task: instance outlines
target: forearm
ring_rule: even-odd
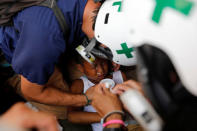
[[[100,122],[101,117],[97,114],[99,113],[93,112],[78,112],[72,111],[74,112],[70,112],[68,115],[68,120],[73,123],[87,124],[96,123]]]
[[[64,92],[58,89],[51,87],[46,87],[41,91],[37,91],[35,92],[33,88],[32,91],[31,95],[24,95],[28,100],[35,101],[41,103],[52,105],[65,106],[84,106],[86,103],[86,99],[84,95],[74,94],[66,92]]]

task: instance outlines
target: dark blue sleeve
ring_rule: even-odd
[[[4,28],[0,27],[0,46],[3,40],[3,29]]]
[[[62,33],[55,32],[55,31],[44,26],[39,26],[35,23],[23,23],[21,33],[20,31],[20,36],[17,42],[17,46],[14,53],[12,61],[12,64],[13,68],[17,74],[21,74],[22,75],[30,81],[34,83],[36,83],[42,85],[46,83],[53,72],[54,71],[54,67],[57,62],[59,57],[65,50],[65,41],[64,41]]]

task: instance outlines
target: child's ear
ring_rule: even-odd
[[[77,64],[77,68],[80,72],[84,73],[84,70],[81,64]]]

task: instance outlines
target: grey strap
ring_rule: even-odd
[[[56,0],[45,0],[45,1],[38,5],[39,6],[45,6],[52,9],[58,21],[64,35],[65,36],[68,38],[67,36],[69,35],[69,28],[67,24],[64,16],[61,10],[60,9],[57,5]]]
[[[91,50],[95,47],[96,43],[96,39],[94,38],[92,38],[88,45],[85,49],[86,52],[91,52]]]

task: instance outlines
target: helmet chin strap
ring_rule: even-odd
[[[77,52],[86,60],[90,63],[92,64],[95,60],[95,56],[105,59],[111,60],[112,62],[113,56],[111,50],[108,48],[106,48],[102,46],[100,46],[98,41],[94,38],[92,38],[89,42],[87,38],[85,38],[81,46],[80,44],[76,49]]]
[[[92,38],[89,43],[87,39],[83,42],[84,43],[82,44],[85,48],[85,52],[91,53],[101,58],[112,60],[113,57],[111,52],[105,48],[101,46],[97,46],[97,40],[94,38]]]
[[[94,38],[92,38],[85,49],[86,52],[91,52],[91,51],[96,45],[96,39]]]

